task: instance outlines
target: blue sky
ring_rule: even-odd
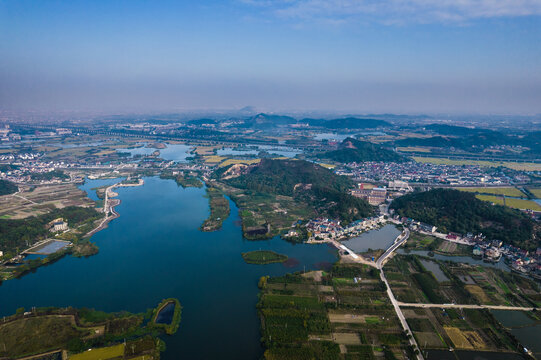
[[[230,109],[251,105],[266,111],[313,110],[353,112],[446,113],[541,113],[541,0],[278,0],[168,1],[46,1],[0,0],[0,108],[34,110],[162,111],[192,109]]]

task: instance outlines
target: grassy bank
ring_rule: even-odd
[[[249,264],[266,264],[284,262],[289,258],[287,256],[268,250],[260,250],[258,251],[254,251],[250,252],[242,253],[242,256],[245,262]]]
[[[137,356],[150,360],[158,360],[160,352],[163,348],[162,342],[158,338],[160,331],[154,328],[143,325],[145,315],[125,312],[113,313],[107,313],[90,309],[58,308],[50,307],[48,308],[35,308],[28,312],[23,308],[18,309],[15,315],[6,317],[0,325],[0,358],[16,358],[53,352],[67,351],[69,359],[107,359],[130,358]],[[43,359],[52,357],[42,356]]]
[[[195,176],[187,172],[179,172],[178,174],[174,174],[171,172],[165,172],[160,174],[160,178],[165,179],[171,179],[175,180],[178,185],[184,188],[190,187],[194,187],[199,188],[203,187],[203,183]]]
[[[229,202],[224,196],[221,190],[215,187],[209,186],[206,190],[209,200],[210,210],[210,214],[208,218],[204,221],[200,228],[201,231],[215,231],[221,228],[224,220],[229,216],[230,212]]]
[[[178,299],[174,298],[169,298],[163,300],[153,311],[152,319],[149,325],[153,328],[159,328],[164,330],[166,334],[171,335],[175,334],[180,324],[181,320],[181,315],[182,307]],[[174,312],[171,323],[167,324],[160,323],[156,323],[157,317],[163,308],[170,303],[174,303],[175,305]]]

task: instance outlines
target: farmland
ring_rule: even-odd
[[[514,170],[525,171],[541,171],[541,164],[537,163],[508,162],[500,161],[467,160],[455,160],[443,158],[423,157],[413,157],[414,161],[420,162],[437,164],[452,165],[476,165],[490,167],[496,167],[503,166]]]
[[[362,265],[350,264],[335,264],[331,271],[327,273],[322,271],[303,274],[297,273],[275,278],[263,278],[260,282],[261,294],[258,306],[262,329],[262,340],[266,350],[264,355],[265,359],[349,359],[364,358],[371,359],[377,356],[386,356],[390,358],[405,359],[404,354],[410,351],[395,313],[386,296],[383,284],[379,280],[378,271]]]
[[[524,193],[518,189],[514,187],[460,187],[462,188],[457,188],[458,190],[477,193],[482,194],[503,195],[513,197],[525,197]]]
[[[448,279],[444,281],[436,281],[435,275],[420,262],[422,258],[416,255],[399,256],[395,257],[387,263],[385,273],[398,300],[407,303],[450,303],[496,305],[519,306],[539,306],[541,302],[541,293],[534,281],[522,277],[513,273],[504,271],[494,268],[490,268],[459,263],[438,261],[429,259],[438,266]]]
[[[0,196],[0,214],[3,218],[18,219],[44,214],[56,208],[63,208],[69,206],[76,206],[89,207],[94,206],[94,202],[86,197],[85,192],[77,188],[75,184],[61,184],[57,185],[49,185],[32,187],[28,186],[21,186],[18,194]]]
[[[144,314],[132,314],[127,312],[113,313],[107,313],[91,309],[57,308],[37,308],[26,314],[22,308],[18,310],[16,314],[5,318],[0,327],[0,357],[16,358],[59,350],[67,352],[69,359],[79,360],[94,359],[110,359],[139,357],[144,356],[146,360],[159,359],[160,341],[157,337],[161,332],[159,327],[147,325],[143,325]]]
[[[501,197],[489,195],[476,195],[477,198],[481,200],[490,202],[496,204],[510,206],[508,207],[519,209],[526,209],[538,211],[541,211],[541,206],[535,202],[530,200],[517,199],[513,198],[505,198],[505,203],[503,198]]]
[[[448,262],[437,262],[441,269],[450,279],[443,282],[436,281],[434,275],[421,264],[416,256],[396,256],[384,267],[393,292],[399,301],[411,303],[432,302],[440,303],[481,304],[521,305],[537,303],[541,299],[534,283],[519,276],[494,269]],[[487,310],[430,308],[432,309],[402,307],[403,312],[417,342],[423,351],[430,349],[454,349],[495,351],[506,353],[514,352],[517,346],[516,341],[494,318]],[[508,288],[505,284],[513,284]],[[518,294],[531,294],[528,296]]]
[[[203,223],[199,228],[203,231],[215,231],[221,228],[223,221],[229,216],[230,212],[230,208],[228,199],[226,199],[224,195],[220,189],[209,185],[206,190],[207,196],[209,199],[210,212],[209,216]]]

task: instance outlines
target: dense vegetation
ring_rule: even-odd
[[[539,227],[526,215],[517,210],[498,205],[492,205],[488,202],[477,199],[473,193],[468,193],[450,189],[436,189],[431,191],[409,194],[394,200],[391,206],[400,215],[438,226],[438,231],[445,232],[451,231],[465,234],[466,232],[483,233],[489,239],[499,239],[517,246],[528,249],[534,249],[541,245],[540,239],[541,235]]]
[[[2,195],[6,195],[14,193],[18,191],[18,187],[13,183],[9,181],[5,180],[0,180],[0,196]]]
[[[199,188],[203,187],[203,183],[195,176],[192,175],[187,172],[180,172],[174,176],[172,172],[164,172],[160,174],[160,178],[165,179],[171,179],[175,180],[177,184],[183,188],[191,187],[195,187]]]
[[[55,179],[65,180],[70,178],[68,175],[63,172],[59,170],[55,170],[53,171],[42,173],[31,173],[30,176],[32,180],[45,181],[49,181]]]
[[[209,199],[210,212],[209,216],[203,223],[200,227],[200,230],[205,231],[215,231],[221,228],[224,220],[227,219],[230,213],[229,201],[225,198],[221,190],[215,187],[209,186],[206,190],[207,196]]]
[[[348,178],[336,175],[331,171],[316,164],[300,160],[279,160],[263,159],[260,163],[245,174],[238,177],[225,180],[228,184],[237,188],[278,195],[293,196],[297,201],[305,203],[315,208],[317,214],[338,218],[348,222],[372,215],[373,209],[366,201],[352,196],[347,191],[353,186],[353,182]]]
[[[316,164],[305,161],[289,160],[282,160],[262,159],[260,163],[254,167],[246,174],[227,180],[227,183],[237,188],[248,189],[266,193],[271,193],[288,196],[292,196],[295,192],[295,185],[310,184],[314,187],[328,187],[338,191],[345,191],[353,186],[353,182],[349,179],[345,177],[336,175],[331,171]]]
[[[18,250],[22,250],[37,241],[45,238],[49,233],[45,225],[56,218],[61,218],[65,219],[70,227],[76,226],[86,222],[91,222],[99,218],[101,214],[93,208],[89,208],[73,206],[60,209],[55,209],[49,213],[35,217],[31,217],[23,219],[0,219],[0,249],[7,253],[13,254]]]
[[[370,129],[380,127],[387,127],[392,125],[384,120],[373,119],[369,118],[363,118],[347,117],[347,118],[327,120],[317,119],[306,119],[302,121],[306,121],[310,126],[314,126],[321,127],[329,129]]]
[[[16,314],[5,318],[0,327],[0,339],[3,344],[0,348],[0,357],[15,358],[52,351],[60,349],[67,350],[70,358],[78,359],[103,358],[132,358],[158,359],[160,351],[164,350],[164,344],[158,337],[162,332],[162,328],[154,326],[151,321],[145,325],[145,316],[148,320],[152,313],[157,311],[150,309],[146,314],[133,314],[128,312],[108,313],[92,309],[56,308],[34,308],[31,315],[24,315],[24,308],[17,309]],[[95,328],[103,328],[102,332],[97,333]],[[167,300],[179,302],[175,298]],[[85,354],[74,355],[81,352]]]
[[[339,149],[321,154],[318,156],[323,159],[327,159],[343,163],[371,161],[394,162],[400,162],[405,161],[405,158],[393,151],[372,143],[358,140],[351,138],[347,138],[340,144]]]
[[[243,253],[241,254],[245,262],[249,264],[266,264],[282,262],[286,261],[288,258],[288,256],[277,253],[273,251],[267,250],[257,250],[259,251],[254,251]]]

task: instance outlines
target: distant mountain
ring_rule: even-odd
[[[372,143],[351,138],[346,138],[340,145],[338,150],[330,151],[319,155],[318,157],[322,159],[327,159],[343,163],[371,161],[396,162],[402,162],[407,160],[407,159],[393,151]]]
[[[266,129],[278,126],[293,124],[297,123],[297,120],[293,117],[281,115],[276,115],[261,113],[248,118],[244,122],[244,126],[247,127],[262,129]]]
[[[443,135],[459,136],[463,136],[474,135],[484,133],[495,133],[495,131],[487,129],[475,128],[471,128],[451,125],[443,124],[432,124],[425,126],[425,130],[430,130],[436,133]]]
[[[488,202],[477,199],[474,194],[451,189],[437,189],[429,191],[409,194],[398,198],[392,202],[390,207],[396,211],[399,215],[437,226],[440,232],[447,232],[451,231],[464,234],[468,232],[476,233],[483,233],[489,239],[498,239],[522,248],[533,249],[541,246],[541,234],[540,227],[526,215],[520,211],[499,205],[493,205]]]
[[[452,147],[467,150],[472,150],[472,148],[482,148],[491,146],[506,145],[521,145],[522,141],[518,137],[509,136],[499,132],[487,130],[478,132],[472,135],[462,136],[457,137],[451,136],[435,136],[427,138],[421,138],[415,137],[398,140],[394,142],[394,146],[422,146],[444,148],[448,148]]]
[[[304,119],[303,122],[307,122],[311,126],[337,130],[338,129],[371,129],[381,127],[387,127],[392,126],[389,122],[382,120],[375,119],[369,118],[364,118],[346,117],[348,118],[334,119],[330,120],[314,119]]]

